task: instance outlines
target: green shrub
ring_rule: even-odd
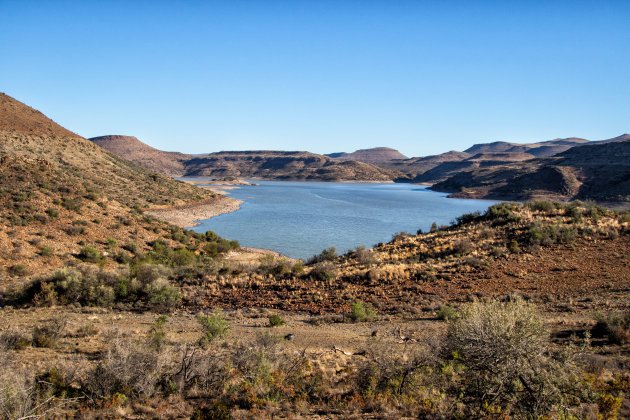
[[[104,259],[101,253],[95,248],[91,246],[84,246],[76,257],[86,262],[97,263],[101,262]]]
[[[163,348],[165,344],[167,335],[166,332],[166,325],[168,322],[168,317],[164,315],[161,315],[156,318],[151,327],[147,335],[147,339],[150,345],[157,350],[159,350]]]
[[[519,205],[514,203],[510,203],[504,202],[489,207],[485,213],[484,218],[491,221],[495,224],[504,224],[516,222],[520,221],[521,219],[520,215],[518,215]]]
[[[330,247],[325,249],[319,254],[315,255],[308,259],[307,264],[311,265],[323,262],[330,261],[334,261],[337,257],[336,247]]]
[[[457,317],[457,313],[456,309],[451,306],[447,305],[441,305],[438,309],[438,310],[436,314],[437,319],[442,320],[452,320],[456,318]]]
[[[376,316],[376,311],[372,307],[372,306],[361,301],[356,301],[351,304],[351,311],[348,317],[354,322],[362,322],[369,321],[373,320]]]
[[[537,200],[526,203],[526,206],[533,211],[536,211],[546,213],[551,213],[557,209],[560,203],[555,203],[550,201]]]
[[[41,248],[39,254],[44,257],[52,256],[53,255],[53,251],[51,247],[49,246],[45,246]]]
[[[276,327],[281,326],[285,324],[285,323],[284,319],[279,315],[275,314],[268,317],[268,323],[269,327]]]
[[[454,223],[456,225],[462,225],[472,223],[481,219],[482,217],[480,212],[478,211],[474,211],[476,212],[467,213],[457,217]]]
[[[534,246],[548,246],[554,244],[568,244],[574,241],[577,235],[577,230],[575,227],[555,224],[553,225],[543,225],[539,223],[533,223],[526,234],[526,240],[529,245]]]
[[[202,328],[203,335],[202,338],[202,342],[209,343],[217,339],[225,336],[228,332],[230,328],[229,324],[220,311],[216,311],[210,315],[197,315],[197,321]]]
[[[145,291],[149,303],[155,308],[161,310],[168,310],[179,304],[181,300],[181,295],[178,288],[172,285],[165,279],[157,279],[145,286]]]

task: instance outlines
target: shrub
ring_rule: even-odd
[[[559,204],[550,201],[537,200],[526,203],[526,206],[533,211],[536,211],[546,213],[551,213],[557,209]]]
[[[166,339],[166,325],[168,322],[168,317],[164,315],[160,315],[153,323],[147,335],[147,339],[150,345],[157,350],[163,349]]]
[[[268,317],[269,327],[276,327],[281,326],[285,324],[285,320],[279,315],[274,314]]]
[[[27,347],[31,344],[31,339],[27,336],[18,331],[8,331],[0,334],[0,348],[11,350],[21,350]]]
[[[456,318],[457,317],[457,313],[456,309],[451,306],[447,305],[441,305],[438,309],[438,310],[436,314],[437,319],[442,320],[452,320]]]
[[[101,253],[95,248],[91,246],[84,246],[76,257],[86,262],[97,263],[102,261],[103,257]]]
[[[542,225],[539,223],[534,223],[529,229],[526,235],[526,241],[531,246],[547,246],[555,244],[568,244],[574,241],[574,240],[577,235],[577,231],[574,227],[555,224],[553,225]]]
[[[178,288],[172,285],[165,279],[160,278],[153,281],[145,286],[145,291],[149,303],[155,308],[161,310],[167,310],[179,304],[181,300],[181,295]]]
[[[310,279],[318,281],[331,281],[336,278],[337,272],[335,265],[329,262],[322,262],[315,265],[312,269],[308,275]]]
[[[462,225],[471,223],[477,221],[481,219],[481,213],[478,211],[474,211],[476,212],[467,213],[457,217],[454,224],[457,225]]]
[[[606,315],[598,315],[596,318],[597,322],[591,331],[593,337],[601,338],[602,337],[608,337],[609,341],[614,344],[624,344],[630,342],[630,313],[610,313]]]
[[[59,339],[63,337],[66,326],[66,322],[60,319],[55,319],[42,326],[37,326],[33,329],[32,336],[32,345],[35,347],[55,348],[57,346]]]
[[[564,399],[563,389],[573,386],[575,380],[569,371],[571,366],[568,360],[549,357],[548,332],[533,306],[520,300],[507,302],[473,303],[462,307],[460,313],[449,325],[445,350],[458,363],[463,365],[462,372],[464,383],[464,398],[473,410],[478,410],[477,415],[483,413],[512,411],[516,417],[535,418],[550,412],[553,406]]]
[[[207,343],[209,343],[226,335],[230,328],[229,324],[220,311],[216,311],[210,315],[197,315],[197,321],[202,328],[203,335],[201,341]]]
[[[307,264],[311,265],[323,262],[330,261],[334,261],[337,257],[336,247],[330,247],[325,249],[319,254],[312,256],[307,262]]]
[[[82,199],[78,197],[76,198],[69,198],[65,197],[67,198],[63,198],[61,204],[65,209],[77,212],[81,209],[82,205]]]
[[[53,251],[51,247],[49,246],[45,246],[41,248],[39,254],[44,257],[52,256],[53,255]]]
[[[453,254],[457,256],[463,256],[468,254],[472,252],[474,249],[473,243],[469,240],[465,239],[454,243],[453,248]]]
[[[351,311],[348,317],[354,322],[364,322],[373,320],[376,316],[376,312],[369,303],[367,304],[361,301],[356,301],[351,304]]]
[[[484,218],[491,221],[495,224],[504,224],[516,222],[520,221],[521,217],[516,213],[519,209],[519,205],[514,203],[500,203],[489,207],[485,213]]]
[[[353,252],[355,257],[360,264],[370,265],[376,263],[376,258],[372,250],[367,248],[363,246],[359,246]]]
[[[22,277],[27,275],[28,271],[25,265],[21,264],[18,264],[11,266],[8,270],[11,275],[19,277]]]

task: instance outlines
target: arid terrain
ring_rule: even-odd
[[[194,219],[236,204],[210,190],[174,180],[111,154],[97,145],[61,127],[27,106],[3,94],[0,98],[0,202],[0,416],[11,418],[480,418],[627,418],[630,414],[630,214],[585,202],[558,203],[547,201],[496,204],[483,213],[464,214],[450,226],[433,226],[430,231],[395,235],[389,242],[339,255],[331,248],[306,261],[289,259],[274,253],[246,249],[211,232],[200,234],[185,229]],[[539,171],[550,165],[587,168],[578,189],[607,198],[623,194],[626,184],[606,191],[625,163],[626,142],[567,149],[558,157],[525,160],[540,162]],[[191,159],[221,159],[221,165],[260,174],[270,161],[305,175],[377,173],[370,164],[302,154],[270,152],[259,162],[256,153],[223,153]],[[607,176],[595,176],[607,162],[614,164]],[[479,150],[477,160],[505,151]],[[506,166],[523,164],[511,157]]]

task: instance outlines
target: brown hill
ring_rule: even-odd
[[[176,152],[167,152],[156,149],[142,142],[135,137],[131,136],[117,135],[108,135],[91,138],[89,140],[112,153],[154,171],[174,176],[183,176],[185,172],[184,162],[194,156]]]
[[[51,270],[67,263],[78,263],[81,258],[81,249],[87,247],[100,255],[130,255],[130,249],[139,252],[146,249],[153,240],[162,239],[169,243],[174,227],[146,217],[143,213],[144,209],[208,200],[220,199],[213,193],[144,169],[108,153],[95,144],[61,127],[38,112],[3,94],[0,98],[0,119],[2,126],[0,133],[0,265],[0,279],[6,274],[34,273]],[[103,264],[114,264],[113,259],[103,258]]]
[[[30,135],[58,135],[62,136],[79,137],[76,134],[62,127],[38,111],[25,105],[4,93],[0,93],[0,131],[4,131],[17,132]]]
[[[153,148],[143,143],[134,137],[122,136],[106,136],[91,139],[97,144],[110,152],[147,168],[174,176],[201,176],[218,178],[233,177],[245,177],[269,179],[283,179],[337,181],[344,180],[367,181],[389,181],[399,175],[396,171],[380,168],[370,164],[351,160],[338,160],[322,155],[306,152],[264,151],[228,151],[198,155],[188,155],[172,152],[164,152]]]
[[[448,161],[440,164],[414,178],[413,182],[428,183],[433,183],[441,181],[461,172],[482,168],[491,167],[495,167],[515,162],[528,160],[535,158],[531,155],[526,153],[494,152],[488,152],[486,153],[479,153],[462,160],[456,161]]]
[[[529,153],[537,157],[544,157],[559,153],[577,145],[588,143],[588,140],[580,138],[570,137],[572,138],[558,139],[534,143],[526,143],[522,144],[518,143],[501,142],[501,141],[489,143],[476,144],[464,151],[470,154],[506,152],[511,153]]]
[[[356,150],[355,152],[349,153],[344,153],[346,152],[327,154],[326,156],[342,160],[353,160],[368,163],[379,165],[381,164],[385,164],[394,160],[405,159],[408,158],[397,150],[386,147],[377,147],[373,148]]]
[[[630,202],[630,140],[591,144],[572,148],[554,157],[507,164],[457,173],[445,180],[434,185],[435,190],[449,192],[458,197],[481,197],[501,199],[528,199],[534,197],[544,196],[562,199],[587,199],[612,202]]]

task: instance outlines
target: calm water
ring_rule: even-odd
[[[335,246],[340,253],[360,245],[371,246],[379,242],[389,241],[394,233],[403,231],[415,233],[419,229],[428,230],[434,221],[440,224],[447,224],[461,214],[478,210],[482,211],[495,202],[486,200],[466,200],[446,198],[446,194],[431,191],[422,186],[407,184],[376,184],[309,182],[255,181],[258,186],[245,186],[229,191],[229,196],[245,201],[240,210],[203,221],[194,230],[200,232],[212,230],[224,237],[237,240],[244,246],[271,249],[294,258],[307,258],[330,246]]]

